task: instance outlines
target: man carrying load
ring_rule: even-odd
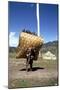
[[[34,33],[27,31],[22,31],[20,34],[19,38],[19,42],[17,48],[16,58],[26,58],[27,59],[26,62],[26,69],[28,72],[28,66],[30,63],[30,70],[32,70],[32,68],[33,60],[37,60],[38,59],[39,51],[40,50],[42,45],[43,45],[43,38],[38,36]]]
[[[26,59],[27,57],[26,64],[26,69],[28,72],[28,66],[30,63],[30,71],[32,71],[32,66],[35,55],[35,49],[33,48],[29,48],[28,50],[27,48]]]

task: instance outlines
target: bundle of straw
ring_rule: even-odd
[[[43,43],[43,39],[42,38],[35,35],[24,32],[22,32],[19,39],[19,44],[17,48],[18,49],[17,53],[16,58],[26,58],[26,52],[28,48],[33,48],[33,46],[36,50],[35,57],[36,60],[37,58],[37,57],[39,50],[41,47]]]

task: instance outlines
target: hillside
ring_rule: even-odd
[[[58,51],[58,41],[52,41],[54,42],[49,42],[44,44],[41,49],[41,53],[42,51],[43,53],[47,51],[51,51],[53,54],[57,55]],[[16,52],[16,47],[9,47],[9,52],[13,52],[11,53]]]
[[[16,52],[16,47],[9,47],[9,52],[14,53],[12,52]]]
[[[49,51],[50,51],[54,54],[57,55],[58,51],[58,41],[52,41],[54,42],[49,42],[44,44],[41,49],[41,53],[42,51],[43,53]]]

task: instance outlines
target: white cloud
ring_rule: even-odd
[[[10,32],[9,37],[9,46],[16,47],[18,44],[18,37],[16,36],[16,32]]]

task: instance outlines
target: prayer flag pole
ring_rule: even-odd
[[[37,33],[39,37],[40,35],[40,24],[39,19],[40,21],[39,14],[39,3],[36,4],[36,8],[37,20]]]

